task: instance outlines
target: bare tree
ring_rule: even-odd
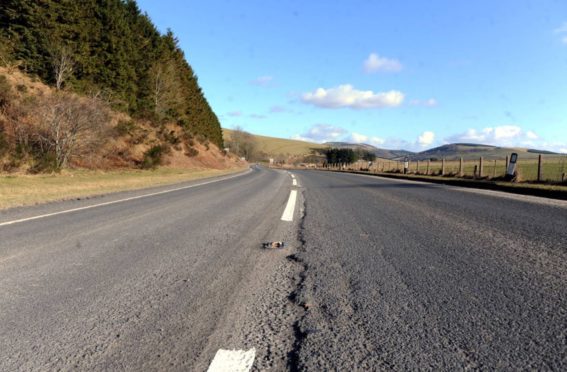
[[[43,153],[53,153],[55,160],[55,165],[58,169],[67,166],[71,157],[94,151],[101,139],[104,128],[108,125],[109,119],[107,107],[100,100],[81,98],[74,95],[62,93],[58,93],[53,95],[41,98],[42,102],[38,102],[32,114],[37,124],[33,136]]]
[[[71,52],[69,48],[65,47],[55,47],[51,53],[52,63],[56,86],[56,90],[61,90],[66,80],[71,77],[74,71],[75,63]]]
[[[231,134],[230,139],[227,144],[230,148],[232,152],[239,156],[246,158],[248,160],[253,160],[258,154],[257,147],[257,143],[254,137],[249,133],[243,130],[240,126],[236,126],[233,130]]]
[[[154,107],[155,114],[160,118],[164,117],[168,110],[176,108],[178,103],[176,92],[178,92],[179,86],[176,76],[176,71],[172,61],[158,61],[150,68],[150,78],[152,83]]]

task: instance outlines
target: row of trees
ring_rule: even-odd
[[[263,160],[267,155],[260,152],[258,148],[258,144],[254,136],[244,130],[240,126],[236,126],[230,133],[230,137],[226,144],[230,152],[240,157],[244,157],[247,161],[256,161]]]
[[[147,15],[142,13],[134,0],[46,0],[38,1],[16,0],[3,0],[0,4],[0,63],[6,66],[16,66],[28,73],[36,75],[59,90],[65,89],[84,94],[101,93],[112,103],[113,108],[122,110],[135,117],[152,118],[156,121],[175,121],[196,135],[201,135],[220,147],[224,146],[220,124],[199,86],[197,77],[185,58],[177,39],[171,31],[161,35]]]
[[[348,164],[353,163],[359,160],[373,161],[377,158],[375,154],[367,151],[358,149],[354,150],[350,148],[332,148],[324,150],[324,155],[326,156],[326,160],[328,164],[337,164],[341,163]]]

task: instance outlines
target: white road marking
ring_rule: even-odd
[[[220,179],[204,182],[197,184],[151,193],[117,200],[81,207],[46,214],[25,218],[4,222],[0,223],[0,227],[33,220],[69,213],[84,210],[105,206],[119,203],[154,196],[168,193],[172,192],[196,187],[227,180],[234,178],[239,177],[250,172],[250,169],[248,172],[239,174],[232,176]]]
[[[529,195],[525,195],[503,191],[484,189],[469,188],[460,186],[450,185],[424,181],[417,181],[384,177],[370,175],[356,174],[351,175],[357,176],[384,180],[393,183],[403,183],[421,185],[432,185],[437,186],[440,188],[445,188],[449,190],[458,191],[502,198],[531,203],[540,204],[556,207],[567,208],[567,201],[565,200],[548,198]]]
[[[241,350],[227,350],[219,349],[216,354],[207,371],[208,372],[248,372],[252,368],[256,352],[255,347],[247,351]]]
[[[297,180],[295,179],[293,179],[292,184],[293,186],[297,186]]]
[[[293,218],[295,207],[297,196],[297,190],[291,190],[289,198],[286,207],[282,215],[281,220],[284,221],[289,221],[289,222],[293,221]]]
[[[293,174],[291,174],[292,179],[295,179],[295,175]]]

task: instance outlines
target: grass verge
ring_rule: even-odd
[[[224,170],[204,169],[185,169],[160,168],[153,170],[130,170],[101,172],[103,171],[71,170],[64,171],[60,174],[38,175],[0,175],[0,209],[31,205],[53,201],[63,200],[129,190],[141,189],[151,187],[235,173],[243,170],[244,168]]]

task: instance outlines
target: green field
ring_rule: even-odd
[[[327,146],[315,143],[296,140],[277,138],[258,135],[251,135],[255,139],[258,147],[258,151],[265,153],[271,157],[286,156],[297,156],[308,155],[312,153],[313,149],[325,149]],[[232,130],[223,128],[223,138],[225,142],[230,141]]]

